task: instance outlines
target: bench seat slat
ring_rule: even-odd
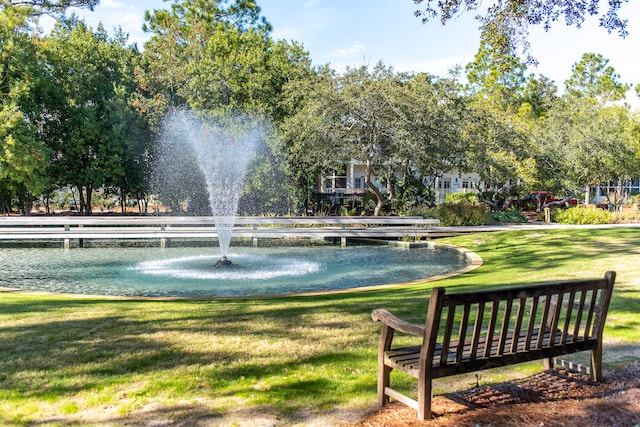
[[[561,344],[561,334],[556,334],[555,345],[544,348],[525,351],[523,339],[526,335],[520,334],[521,341],[516,352],[484,357],[482,351],[478,351],[475,358],[472,359],[470,350],[471,346],[470,342],[465,343],[461,362],[456,361],[456,355],[457,343],[452,342],[449,352],[444,357],[440,347],[434,354],[434,360],[432,364],[432,378],[435,378],[507,365],[526,361],[537,360],[550,357],[555,357],[579,351],[585,351],[593,349],[597,344],[596,340],[583,340],[577,341],[572,344]],[[385,364],[401,371],[415,378],[419,378],[419,363],[421,346],[401,348],[385,352]],[[496,354],[499,347],[499,342],[497,337],[490,348],[492,354]],[[550,333],[546,332],[543,336],[548,343]],[[507,345],[511,345],[513,336],[506,340]],[[446,359],[445,363],[439,362],[442,358]]]

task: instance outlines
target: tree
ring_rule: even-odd
[[[585,203],[590,203],[590,189],[603,183],[624,181],[638,174],[638,140],[633,135],[633,130],[636,126],[628,107],[615,105],[605,105],[592,98],[576,98],[567,96],[559,100],[549,113],[544,126],[539,127],[535,134],[538,148],[534,155],[538,163],[546,165],[547,174],[541,179],[551,187],[573,192],[586,188]]]
[[[10,212],[13,205],[12,201],[17,198],[20,209],[25,213],[29,212],[33,197],[40,194],[47,184],[46,169],[49,153],[42,138],[38,135],[37,119],[42,111],[35,101],[40,90],[48,85],[42,64],[37,45],[27,32],[27,22],[29,15],[12,7],[3,7],[0,11],[0,84],[0,137],[1,144],[0,155],[0,212]]]
[[[0,0],[0,9],[12,9],[21,13],[34,17],[42,15],[55,15],[63,12],[68,8],[72,7],[81,8],[87,8],[91,10],[99,3],[99,0],[14,0]]]
[[[529,44],[526,40],[529,25],[542,25],[546,31],[557,21],[564,17],[565,25],[580,27],[589,17],[597,17],[601,26],[609,32],[617,31],[620,36],[624,37],[628,34],[627,25],[627,20],[620,16],[621,7],[627,1],[621,0],[608,1],[608,9],[601,10],[601,0],[584,0],[576,1],[568,0],[520,1],[512,0],[500,1],[487,5],[476,0],[454,0],[444,1],[428,0],[413,0],[422,7],[414,13],[425,23],[435,18],[444,24],[463,13],[486,8],[485,16],[478,16],[483,32],[498,34],[505,36],[501,41],[506,49],[516,53],[520,47],[527,53]]]
[[[336,91],[335,82],[337,78],[335,71],[326,66],[317,69],[312,78],[291,81],[284,87],[286,108],[293,113],[287,116],[279,126],[286,149],[287,159],[295,185],[307,200],[311,200],[311,193],[315,187],[318,179],[325,170],[339,168],[342,164],[342,160],[332,148],[331,142],[320,129],[329,123],[328,114],[320,104],[323,99],[334,96]]]
[[[594,53],[584,53],[580,61],[572,66],[572,74],[569,79],[565,82],[566,92],[573,97],[578,98],[588,98],[601,100],[603,102],[623,100],[626,96],[627,91],[631,88],[631,84],[624,84],[619,81],[620,77],[615,71],[614,67],[609,65],[609,60],[603,57],[603,55]]]
[[[470,98],[468,106],[468,118],[463,126],[466,148],[463,169],[477,173],[480,178],[481,187],[479,195],[481,200],[489,205],[494,209],[499,209],[501,205],[500,200],[511,192],[513,184],[527,178],[533,165],[530,160],[527,133],[527,125],[516,114],[507,114],[493,105],[480,98]],[[490,193],[491,199],[486,198],[482,190]]]
[[[268,34],[271,28],[264,18],[260,17],[260,9],[253,0],[216,1],[194,0],[180,0],[172,3],[170,10],[156,10],[146,13],[144,30],[152,34],[144,49],[144,64],[138,69],[137,74],[141,89],[137,102],[138,109],[145,114],[156,129],[161,127],[160,122],[165,113],[171,108],[191,107],[190,102],[205,104],[207,100],[202,98],[212,93],[201,94],[208,89],[204,85],[213,82],[198,79],[199,75],[207,77],[215,70],[203,70],[202,60],[207,60],[206,67],[218,65],[215,61],[223,61],[224,58],[210,57],[211,51],[230,43],[229,50],[239,46],[231,38],[243,38],[242,33],[253,31],[259,34]],[[218,88],[219,82],[215,81],[214,91]]]
[[[522,105],[522,97],[527,79],[526,73],[527,65],[511,51],[504,48],[503,42],[504,36],[496,34],[483,33],[478,51],[474,57],[474,61],[466,65],[465,69],[468,82],[467,89],[472,95],[481,97],[493,104],[497,104],[496,107],[508,113],[514,113]]]
[[[365,166],[364,184],[377,200],[374,215],[380,214],[385,205],[396,196],[396,186],[400,181],[406,184],[411,180],[401,178],[403,174],[415,174],[421,179],[426,174],[439,174],[459,159],[457,126],[461,119],[459,113],[460,103],[451,81],[440,80],[426,74],[418,76],[396,72],[380,63],[371,70],[366,67],[351,69],[339,76],[325,67],[311,85],[301,85],[289,95],[302,105],[295,115],[285,121],[284,130],[290,153],[290,164],[299,166],[297,177],[306,177],[311,185],[324,169],[340,169],[346,162],[355,161]],[[374,178],[387,185],[386,194],[374,183]]]
[[[95,32],[81,21],[73,17],[59,22],[44,43],[51,74],[55,84],[55,91],[52,97],[51,116],[48,139],[53,154],[50,172],[60,186],[70,185],[77,188],[80,198],[80,209],[85,214],[91,213],[91,200],[94,189],[112,186],[127,190],[130,183],[126,184],[127,169],[132,166],[132,155],[139,151],[134,148],[148,137],[129,102],[130,92],[134,86],[127,68],[131,69],[133,52],[125,46],[126,38],[120,33],[110,40],[101,25]]]
[[[326,158],[325,166],[332,166],[339,169],[346,163],[353,160],[360,162],[365,166],[365,186],[376,196],[377,202],[374,214],[379,215],[386,202],[385,197],[373,180],[375,176],[388,179],[394,168],[394,143],[402,131],[399,118],[394,109],[393,86],[401,85],[405,77],[393,74],[392,70],[379,64],[371,71],[366,67],[350,69],[341,76],[335,77],[330,74],[323,75],[313,88],[314,92],[308,97],[306,103],[287,128],[292,131],[288,136],[294,152],[304,153],[308,160],[303,163],[312,163],[314,159],[308,157],[310,153],[317,153],[319,158]]]
[[[591,188],[604,182],[621,180],[630,173],[628,161],[637,157],[634,153],[635,145],[629,137],[630,115],[627,107],[614,106],[610,102],[624,99],[630,85],[619,82],[619,75],[601,54],[585,53],[579,62],[572,66],[572,76],[565,82],[566,92],[561,102],[557,102],[552,114],[549,118],[543,144],[538,148],[546,152],[540,155],[546,165],[558,162],[562,164],[553,168],[555,174],[562,176],[564,181],[561,185],[574,191],[584,187],[586,204],[590,201]],[[553,159],[548,158],[551,152],[556,152]]]
[[[554,81],[542,75],[536,76],[530,75],[526,83],[522,97],[522,102],[518,114],[524,118],[528,117],[531,121],[536,121],[544,118],[548,110],[552,108],[554,103],[558,96],[558,89]]]
[[[272,40],[270,33],[270,26],[259,14],[260,9],[252,1],[220,2],[207,2],[190,0],[173,3],[171,11],[155,11],[147,14],[147,30],[154,34],[145,46],[145,65],[138,74],[144,93],[140,105],[149,107],[153,114],[153,122],[159,122],[166,110],[172,107],[185,107],[207,111],[252,111],[267,115],[276,121],[281,121],[287,112],[283,110],[283,88],[285,84],[294,80],[307,78],[311,72],[311,62],[308,54],[299,44]]]
[[[462,167],[464,163],[465,144],[464,123],[468,116],[468,107],[464,98],[459,93],[459,85],[454,79],[442,78],[423,73],[411,77],[405,84],[395,87],[397,92],[393,97],[396,104],[395,108],[399,116],[402,133],[398,135],[395,146],[395,154],[401,166],[400,170],[399,188],[394,188],[394,192],[405,207],[425,201],[430,194],[428,190],[423,189],[421,184],[434,185],[434,178]],[[407,191],[418,196],[412,199],[406,196]],[[400,187],[405,196],[400,195]]]
[[[491,192],[491,200],[485,198],[481,191],[480,198],[494,209],[498,209],[505,192],[510,192],[512,183],[530,179],[531,164],[527,136],[531,122],[537,119],[536,115],[544,113],[542,101],[551,88],[543,83],[532,75],[526,75],[527,65],[502,44],[503,35],[485,32],[481,38],[480,45],[474,61],[466,66],[468,84],[466,85],[468,109],[468,118],[463,125],[468,145],[464,168],[479,174],[483,190]]]
[[[310,57],[299,44],[272,40],[270,33],[270,26],[259,14],[260,10],[253,1],[239,0],[234,2],[183,0],[172,4],[171,10],[157,10],[146,15],[147,30],[154,34],[145,46],[144,61],[138,72],[138,79],[143,92],[137,97],[136,107],[159,129],[167,112],[174,108],[186,108],[208,115],[218,116],[244,113],[265,117],[279,124],[289,112],[290,106],[284,102],[286,85],[295,81],[303,80],[312,74]],[[260,199],[243,197],[241,208],[248,212],[257,212],[256,204],[273,212],[283,212],[283,194],[274,194],[271,178],[275,176],[282,177],[288,167],[285,163],[275,161],[280,151],[280,142],[274,138],[266,138],[267,146],[259,153],[265,161],[248,179],[249,185],[260,190],[265,197]],[[194,187],[187,191],[193,198],[201,181],[195,176],[190,182]]]
[[[291,80],[305,78],[310,75],[311,62],[306,52],[299,45],[281,41],[275,42],[265,30],[251,29],[243,31],[233,28],[215,32],[205,45],[202,58],[186,66],[188,82],[183,93],[187,103],[191,108],[212,111],[242,111],[260,113],[279,121],[283,119],[284,113],[281,109],[284,85]]]

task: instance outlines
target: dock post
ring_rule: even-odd
[[[347,245],[347,237],[341,237],[341,247],[346,247]]]
[[[68,236],[70,230],[70,226],[69,224],[65,224],[64,227],[65,234],[67,234],[67,237],[64,238],[64,242],[63,245],[64,249],[69,249],[70,247],[70,240]]]
[[[84,239],[80,237],[78,243],[80,248],[84,248]],[[83,225],[82,224],[78,224],[78,229],[82,229],[83,227]]]

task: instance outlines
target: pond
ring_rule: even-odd
[[[212,267],[219,258],[219,250],[211,247],[126,247],[120,246],[76,249],[7,247],[0,249],[0,287],[49,292],[91,295],[143,297],[236,297],[266,295],[280,295],[330,291],[409,282],[455,271],[465,267],[469,263],[462,253],[437,247],[403,248],[384,245],[345,246],[312,246],[231,247],[228,257],[235,263],[232,268],[218,269]]]

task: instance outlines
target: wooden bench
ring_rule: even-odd
[[[602,374],[602,335],[616,274],[610,271],[601,279],[568,281],[453,294],[447,294],[442,287],[433,288],[429,303],[425,326],[407,322],[382,309],[372,311],[372,319],[383,323],[378,352],[378,400],[380,407],[387,403],[391,397],[415,409],[419,420],[431,419],[432,379],[529,361],[544,359],[546,369],[552,368],[555,356],[591,350],[591,368],[587,371],[593,381],[600,381]],[[418,379],[417,401],[390,387],[390,373],[395,369]],[[392,346],[395,331],[422,337],[422,346],[396,348]]]

